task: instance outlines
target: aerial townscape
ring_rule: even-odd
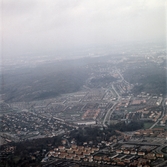
[[[3,71],[5,84],[2,85],[1,96],[1,111],[0,115],[1,125],[1,129],[0,133],[1,141],[0,162],[1,166],[38,166],[47,167],[62,166],[66,167],[95,166],[129,166],[136,167],[167,166],[167,121],[166,72],[166,57],[164,49],[158,45],[148,49],[127,50],[118,54],[114,53],[111,54],[102,52],[94,53],[90,50],[89,57],[76,57],[68,60],[64,59],[51,61],[46,61],[45,56],[39,60],[33,59],[23,63],[21,56],[19,62],[6,60],[6,65]],[[44,71],[43,66],[47,66]],[[16,66],[21,62],[22,65]]]
[[[14,0],[1,0],[0,7],[0,167],[167,167],[167,0]]]

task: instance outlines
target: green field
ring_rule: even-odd
[[[147,129],[149,128],[154,124],[150,122],[145,122],[144,125],[144,129]]]

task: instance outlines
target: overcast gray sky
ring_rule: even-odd
[[[0,29],[1,39],[1,50],[3,46],[3,50],[4,56],[11,55],[18,55],[36,53],[46,53],[51,51],[56,53],[56,51],[66,49],[92,45],[111,45],[118,42],[124,42],[152,40],[154,41],[159,40],[164,40],[166,35],[166,0],[1,0],[1,4],[0,8],[1,12],[1,23]]]

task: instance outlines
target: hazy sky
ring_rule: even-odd
[[[4,56],[11,55],[22,55],[26,54],[55,52],[58,50],[62,50],[66,49],[92,45],[111,45],[118,42],[123,42],[149,40],[164,40],[166,35],[166,0],[1,0],[1,4],[0,8],[1,12],[1,23],[0,29],[1,39],[1,49],[3,48]]]

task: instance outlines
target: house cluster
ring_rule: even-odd
[[[163,154],[148,152],[145,150],[146,151],[135,149],[122,149],[124,148],[117,150],[116,151],[117,154],[113,157],[113,161],[116,162],[118,163],[116,164],[121,164],[125,166],[128,164],[129,164],[129,166],[141,167],[145,166],[143,167],[149,167],[151,162],[152,161],[160,158],[164,158],[164,155]]]
[[[155,128],[153,129],[148,129],[142,130],[144,129],[140,130],[137,130],[134,134],[134,135],[139,137],[142,136],[140,137],[147,136],[151,137],[166,138],[167,137],[167,133],[164,128]]]
[[[86,161],[93,162],[93,157],[92,155],[98,151],[99,151],[99,148],[86,147],[82,146],[73,145],[69,148],[67,148],[63,146],[59,146],[58,148],[54,148],[54,150],[52,150],[47,153],[47,157],[50,158],[48,157],[53,157],[61,159],[71,160],[78,161],[82,161],[80,160]],[[45,159],[43,159],[42,162],[45,162]]]
[[[71,129],[70,125],[68,125],[59,119],[54,118],[56,117],[48,118],[47,115],[41,114],[40,115],[35,113],[26,111],[21,111],[23,112],[5,114],[1,116],[1,127],[2,125],[1,132],[2,132],[1,135],[5,140],[9,142],[12,141],[21,141],[29,139],[49,137],[58,136],[56,135],[62,134]]]
[[[151,162],[157,160],[161,158],[161,161],[164,157],[164,154],[154,153],[151,151],[153,148],[152,146],[148,147],[142,146],[138,148],[132,145],[125,146],[123,145],[117,149],[113,148],[112,147],[110,151],[106,151],[105,149],[99,149],[99,147],[82,146],[78,146],[73,144],[70,148],[68,148],[64,146],[60,146],[48,152],[42,162],[47,162],[49,158],[53,158],[64,161],[65,160],[72,161],[80,163],[85,163],[89,164],[93,163],[98,164],[115,165],[120,166],[124,166],[128,165],[133,167],[149,167],[151,166]]]

